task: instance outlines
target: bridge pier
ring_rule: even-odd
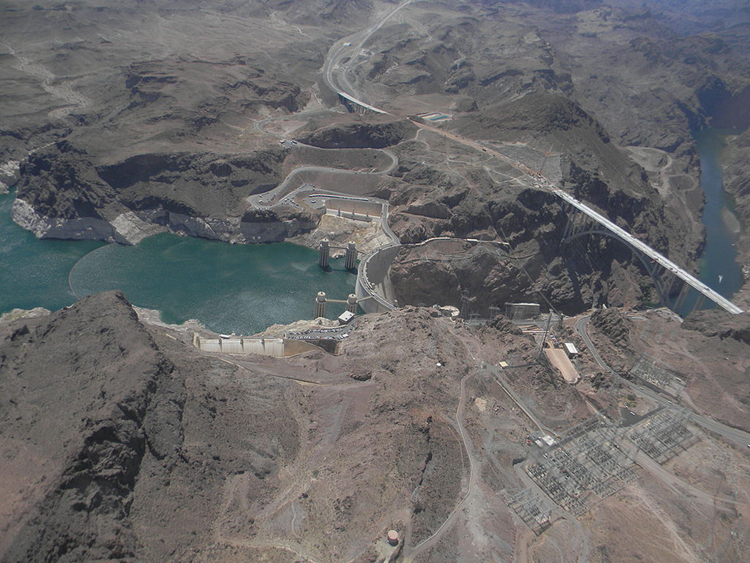
[[[655,287],[656,287],[660,302],[662,306],[668,307],[669,295],[669,290],[671,287],[671,282],[668,284],[665,278],[668,278],[670,274],[663,266],[657,263],[654,266],[651,276],[654,282]]]
[[[568,215],[568,220],[563,235],[563,241],[565,241],[569,238],[571,238],[580,233],[587,227],[589,222],[584,214],[569,206],[568,207],[567,213]]]
[[[675,301],[673,308],[675,312],[679,313],[683,306],[685,301],[691,290],[691,286],[683,281],[682,287]]]
[[[700,295],[693,310],[702,306],[705,299],[709,299],[723,309],[734,314],[742,314],[743,310],[667,258],[601,214],[560,189],[550,187],[551,191],[565,202],[563,209],[568,215],[568,219],[561,242],[567,244],[584,235],[598,234],[611,237],[627,245],[642,264],[654,283],[662,306],[669,306],[669,296],[675,294],[677,279],[682,280],[683,285],[673,307],[674,310],[679,310],[684,303],[687,295],[693,289]]]
[[[676,293],[681,288],[681,284],[682,280],[675,274],[671,272],[671,281],[668,286],[668,297]]]
[[[700,309],[703,305],[705,301],[705,295],[701,293],[700,293],[693,306],[691,310],[691,313],[695,311]]]
[[[320,241],[319,250],[319,265],[321,268],[325,268],[329,267],[330,253],[330,248],[328,239],[324,239]]]

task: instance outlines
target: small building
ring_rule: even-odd
[[[338,317],[338,321],[340,325],[345,325],[351,322],[355,316],[354,313],[353,313],[349,311],[345,311]]]
[[[574,344],[569,342],[565,342],[567,343],[564,343],[564,348],[566,353],[569,358],[572,358],[577,356],[579,352],[578,351]]]
[[[527,443],[529,444],[533,442],[534,444],[543,449],[552,446],[556,444],[555,438],[548,434],[545,434],[540,431],[535,431],[527,436]]]

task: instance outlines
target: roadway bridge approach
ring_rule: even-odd
[[[639,258],[654,281],[663,304],[667,306],[669,296],[674,293],[676,283],[682,284],[673,307],[677,310],[692,290],[699,293],[695,308],[699,307],[706,298],[731,314],[740,314],[743,310],[696,278],[691,274],[592,208],[551,183],[547,178],[532,170],[528,166],[476,141],[436,127],[412,121],[417,126],[451,139],[467,146],[490,154],[514,167],[528,177],[537,188],[545,190],[561,199],[569,215],[569,227],[564,238],[567,242],[585,234],[599,234],[615,238],[628,245]],[[340,62],[345,56],[352,60],[363,53],[363,44],[394,14],[415,0],[406,0],[387,14],[379,23],[339,41],[330,50],[323,68],[323,77],[328,86],[338,95],[340,101],[352,111],[394,115],[361,100],[348,82],[345,71],[338,78],[333,71],[342,71]],[[361,291],[369,290],[381,308],[393,308],[382,292],[373,292],[371,287],[366,287],[366,275],[362,282]],[[382,270],[375,265],[395,252],[392,247],[378,257],[374,256],[365,259],[365,269]],[[341,84],[347,85],[351,93],[346,92]],[[385,221],[388,213],[380,217]],[[582,228],[583,222],[588,225]]]
[[[343,92],[337,92],[339,100],[350,112],[360,113],[364,114],[368,113],[381,114],[387,114],[387,112],[366,103]]]
[[[670,294],[674,293],[675,283],[681,283],[682,287],[672,307],[679,311],[691,289],[701,294],[694,308],[699,308],[705,298],[710,300],[723,309],[733,314],[742,314],[743,310],[696,278],[691,274],[598,212],[559,188],[549,186],[546,188],[566,203],[569,220],[563,239],[565,243],[587,234],[599,234],[615,238],[627,244],[639,258],[654,281],[662,303],[667,305]]]

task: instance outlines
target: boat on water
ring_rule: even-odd
[[[718,275],[718,282],[721,283],[723,279],[723,275]]]

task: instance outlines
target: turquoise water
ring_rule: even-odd
[[[737,132],[717,129],[707,129],[693,134],[700,155],[701,167],[701,186],[706,199],[702,220],[706,228],[706,245],[700,263],[700,280],[725,297],[730,298],[740,289],[743,280],[740,265],[736,262],[737,254],[734,244],[737,240],[737,236],[726,224],[722,213],[725,208],[732,210],[732,201],[723,189],[723,174],[721,166],[721,152],[724,145],[724,138],[729,134],[737,134]],[[691,295],[679,313],[686,314],[692,310],[696,296]],[[706,299],[702,308],[714,308],[715,304]]]
[[[121,289],[135,305],[162,311],[162,319],[169,323],[178,323],[195,317],[214,330],[223,333],[251,334],[275,323],[288,323],[312,316],[317,291],[325,291],[332,299],[343,299],[354,290],[356,275],[343,270],[343,260],[332,260],[331,271],[324,271],[317,266],[317,251],[287,243],[259,245],[232,245],[215,241],[161,234],[146,239],[136,246],[108,245],[89,254],[76,264],[70,274],[70,284],[78,297],[112,289]],[[344,310],[344,305],[329,304],[327,314],[334,318]]]
[[[28,309],[39,306],[54,310],[73,303],[75,298],[68,286],[68,273],[75,263],[82,257],[104,243],[89,241],[80,241],[38,240],[32,233],[17,226],[11,221],[11,211],[14,194],[0,195],[0,313],[16,308]]]
[[[317,251],[286,243],[259,245],[232,245],[221,242],[163,234],[146,239],[136,246],[105,245],[95,242],[40,240],[11,222],[10,213],[13,196],[0,196],[0,311],[41,306],[54,310],[73,303],[77,297],[120,288],[134,305],[161,310],[164,322],[177,323],[196,317],[212,330],[223,333],[251,334],[275,323],[288,323],[312,316],[317,291],[325,291],[330,298],[343,299],[354,290],[356,275],[343,269],[343,259],[331,261],[331,271],[323,271],[317,265]],[[327,314],[333,319],[344,310],[344,304],[329,304]]]
[[[330,272],[318,268],[316,251],[285,243],[262,245],[237,245],[165,234],[150,237],[134,247],[107,245],[92,241],[39,240],[10,221],[13,194],[0,195],[0,311],[41,306],[54,310],[73,303],[77,297],[112,289],[121,289],[135,305],[161,310],[165,322],[176,323],[195,317],[217,332],[251,334],[275,323],[287,323],[312,316],[315,293],[323,290],[333,299],[343,299],[354,290],[355,275],[343,270],[343,260],[333,260]],[[726,131],[709,129],[695,134],[702,165],[701,183],[706,199],[703,220],[707,230],[707,244],[701,263],[701,280],[726,297],[730,297],[741,287],[742,279],[733,244],[737,239],[722,219],[722,208],[732,205],[724,192],[720,156]],[[343,311],[343,305],[329,304],[328,315],[333,318]],[[689,312],[694,302],[689,299],[681,312]]]

